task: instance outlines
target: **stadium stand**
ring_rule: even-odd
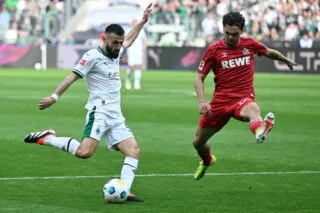
[[[221,18],[228,10],[241,11],[247,19],[245,34],[250,35],[259,40],[288,42],[292,41],[307,47],[311,46],[320,41],[320,2],[311,0],[268,0],[264,1],[252,0],[159,0],[154,7],[154,11],[147,27],[150,46],[205,46],[220,37],[222,33]],[[140,13],[141,1],[145,5],[147,1],[102,0],[0,0],[0,43],[21,45],[30,44],[38,44],[46,41],[51,45],[68,42],[69,45],[87,43],[97,45],[92,40],[98,41],[100,34],[109,21],[118,22],[126,26],[131,22],[130,17]],[[124,14],[119,17],[113,14]]]

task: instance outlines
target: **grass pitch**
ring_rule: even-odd
[[[255,74],[256,99],[261,108],[263,116],[270,110],[276,114],[276,125],[263,145],[256,143],[247,123],[231,120],[226,127],[211,140],[211,147],[218,160],[216,165],[208,170],[209,174],[199,181],[194,181],[192,175],[200,161],[192,145],[192,141],[199,117],[197,100],[193,90],[194,72],[143,72],[143,90],[122,91],[122,109],[128,125],[133,131],[141,150],[141,158],[136,179],[132,191],[142,198],[146,199],[146,203],[105,204],[102,198],[102,187],[108,179],[119,176],[124,157],[119,153],[108,151],[103,140],[92,158],[86,160],[78,159],[69,154],[54,148],[32,144],[25,144],[23,140],[26,134],[33,130],[39,130],[50,127],[56,130],[58,136],[67,136],[82,139],[86,111],[84,107],[88,96],[85,86],[84,80],[80,80],[71,87],[52,108],[42,111],[37,110],[38,101],[43,97],[51,95],[55,88],[69,72],[56,70],[41,71],[0,69],[0,100],[1,106],[0,119],[1,146],[0,161],[1,170],[0,177],[0,212],[29,213],[51,213],[144,212],[167,213],[190,212],[253,213],[288,212],[320,212],[320,168],[319,157],[320,143],[319,139],[320,101],[320,75],[307,75]],[[213,87],[212,79],[210,75],[206,81],[206,97],[210,100]]]

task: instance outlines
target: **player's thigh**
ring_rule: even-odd
[[[134,148],[135,149],[137,149],[137,147],[136,143],[134,139],[134,136],[131,130],[126,126],[125,122],[123,122],[121,123],[111,127],[110,129],[105,135],[108,148],[111,150],[119,150],[119,144],[120,144],[127,141],[127,138],[129,141],[133,141],[132,146],[128,146],[128,149]],[[132,149],[132,152],[134,152],[137,151]],[[124,149],[125,153],[127,153],[126,149],[125,151]],[[119,151],[123,151],[123,148],[122,150]]]
[[[94,110],[88,111],[86,118],[86,124],[84,129],[83,138],[82,142],[79,147],[76,154],[79,157],[90,157],[94,152],[97,147],[100,140],[103,135],[107,130],[107,126],[105,125],[104,118],[105,114],[98,112],[96,112],[96,108],[92,109]]]
[[[261,119],[261,112],[260,108],[257,103],[254,100],[250,99],[252,100],[248,101],[244,104],[243,103],[243,107],[237,110],[238,112],[234,113],[236,114],[236,119],[238,119],[244,121],[250,121],[258,119]]]
[[[207,142],[213,135],[219,131],[227,124],[230,119],[230,115],[226,110],[226,106],[224,105],[215,104],[211,104],[211,114],[210,116],[206,116],[202,115],[199,121],[195,136],[194,143],[195,144],[203,144]]]
[[[202,115],[199,121],[198,126],[199,126],[204,129],[212,128],[216,132],[217,132],[221,129],[227,124],[231,117],[230,113],[227,112],[228,105],[220,104],[211,104],[211,114],[210,116],[206,116]]]
[[[125,156],[132,157],[138,159],[139,159],[140,155],[140,150],[135,139],[132,137],[130,137],[125,139],[116,145],[119,151],[120,150]]]
[[[100,140],[104,133],[108,130],[108,126],[104,123],[107,118],[105,114],[95,107],[90,111],[88,111],[86,118],[86,124],[84,129],[83,138],[92,138],[98,141],[100,141]]]

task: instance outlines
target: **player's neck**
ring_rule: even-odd
[[[104,55],[108,57],[107,52],[104,46],[99,46],[98,48],[100,49],[103,54]]]
[[[239,44],[240,40],[234,45],[232,45],[232,46],[226,43],[224,37],[222,40],[225,45],[229,47],[235,47]]]

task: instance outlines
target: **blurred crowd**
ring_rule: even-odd
[[[245,34],[252,36],[259,40],[267,40],[298,41],[304,47],[312,46],[313,40],[320,40],[320,1],[316,0],[268,0],[270,1],[249,0],[162,0],[156,5],[154,14],[151,20],[151,24],[183,26],[183,32],[176,33],[176,42],[182,45],[193,45],[200,44],[202,40],[207,44],[221,37],[223,31],[221,19],[223,15],[229,11],[239,11],[245,16],[246,20]],[[170,45],[170,37],[174,41],[174,36],[167,36],[168,32],[164,32],[154,36],[153,41],[159,42],[158,45]]]
[[[314,0],[203,0],[157,0],[151,17],[149,23],[149,45],[176,46],[205,46],[220,38],[223,32],[221,17],[229,11],[240,11],[246,19],[246,25],[244,33],[260,40],[296,41],[302,47],[307,48],[312,47],[314,41],[320,40],[320,0]],[[0,0],[0,43],[6,43],[22,45],[29,44],[39,44],[47,41],[52,45],[56,45],[60,42],[57,38],[58,33],[62,30],[65,25],[64,12],[64,0]],[[71,34],[65,43],[73,46],[76,42]]]
[[[57,41],[56,37],[59,32],[63,29],[64,23],[63,15],[64,11],[64,4],[63,0],[0,0],[0,43],[4,43],[21,45],[32,44],[40,44],[47,40],[50,44],[55,45]]]

